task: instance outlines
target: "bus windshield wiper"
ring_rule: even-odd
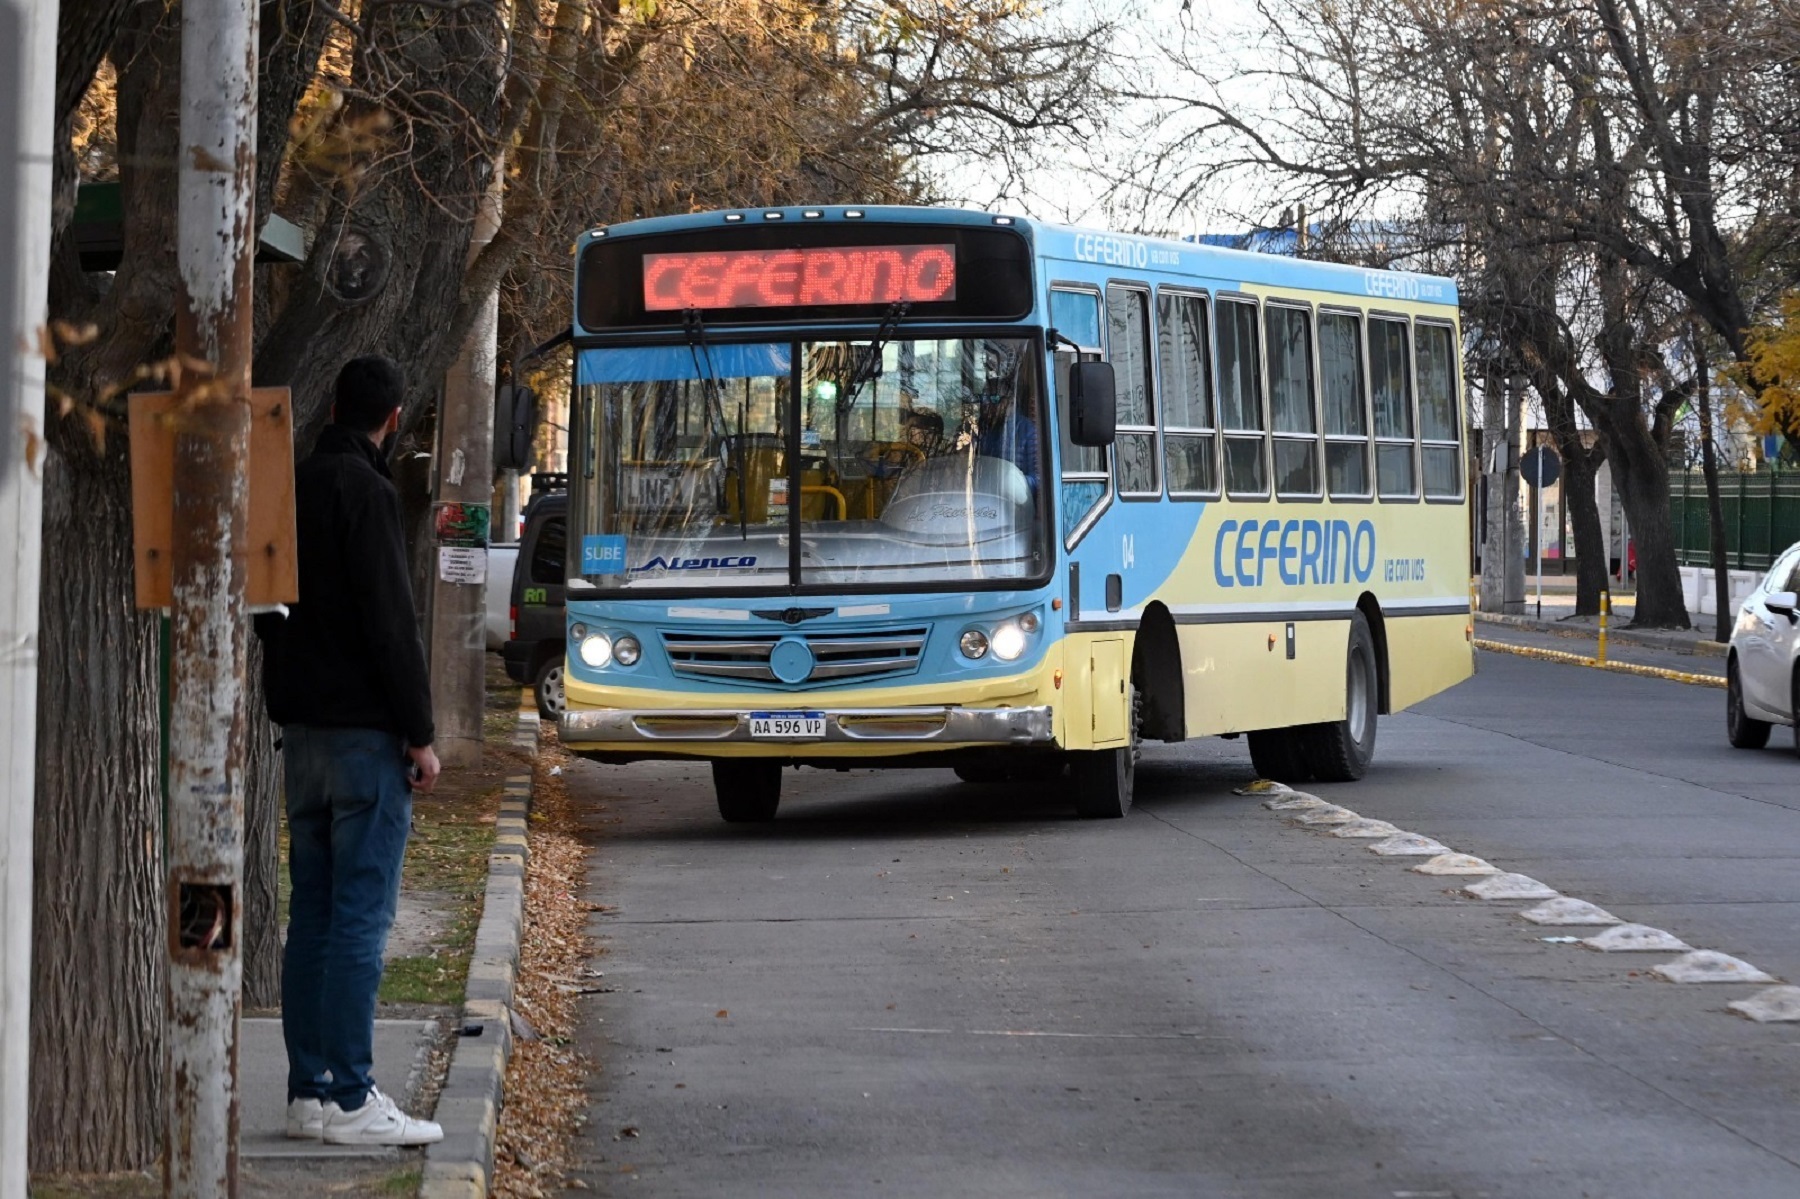
[[[896,332],[900,323],[908,313],[911,306],[909,302],[901,301],[890,305],[876,333],[867,358],[859,363],[848,384],[845,398],[840,406],[840,413],[847,413],[852,410],[863,386],[881,374],[880,364],[883,351]]]
[[[705,336],[703,317],[697,308],[688,308],[683,312],[683,322],[688,344],[710,413],[730,448],[731,463],[736,472],[740,522],[740,538],[747,541],[747,471],[743,453],[742,421],[736,435],[732,432],[724,411],[719,381]]]

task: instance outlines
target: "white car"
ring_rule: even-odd
[[[488,576],[486,588],[485,642],[487,650],[497,653],[512,636],[511,605],[513,575],[519,547],[517,542],[491,544],[488,548]]]
[[[1788,548],[1742,605],[1730,639],[1728,665],[1727,725],[1730,744],[1740,748],[1760,748],[1766,744],[1773,724],[1794,726],[1796,752],[1800,752],[1800,594],[1800,542]]]

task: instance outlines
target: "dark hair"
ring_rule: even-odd
[[[380,428],[394,411],[402,406],[405,390],[404,371],[392,360],[382,355],[368,355],[351,360],[342,367],[335,383],[334,418],[336,423],[358,432],[369,433]]]

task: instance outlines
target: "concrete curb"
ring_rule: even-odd
[[[434,1117],[443,1127],[444,1139],[427,1150],[419,1199],[487,1199],[492,1184],[498,1116],[503,1103],[504,1076],[512,1045],[511,1013],[524,921],[524,882],[529,853],[527,822],[533,794],[533,775],[528,772],[507,777],[498,815],[482,912],[470,961],[462,1026]],[[514,743],[535,757],[541,719],[529,696],[520,707]]]
[[[1723,689],[1728,685],[1724,677],[1677,671],[1664,668],[1617,662],[1602,663],[1591,657],[1476,638],[1475,647],[1486,651],[1506,653],[1530,658],[1585,666],[1608,671],[1637,675]]]
[[[1675,632],[1661,633],[1608,628],[1608,643],[1673,651],[1720,658],[1726,656],[1727,647],[1721,643]],[[1473,615],[1477,621],[1519,628],[1572,638],[1594,638],[1598,632],[1597,627],[1504,614],[1477,612]]]

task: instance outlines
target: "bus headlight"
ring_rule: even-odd
[[[613,657],[621,666],[630,667],[636,664],[641,658],[641,645],[636,638],[629,635],[619,637],[613,647]]]
[[[579,656],[588,667],[601,668],[609,664],[613,657],[613,645],[611,639],[602,633],[594,633],[582,639],[579,644]]]
[[[983,632],[977,629],[970,629],[962,634],[959,643],[961,651],[966,658],[973,660],[977,660],[985,656],[989,648],[988,638]]]
[[[1040,620],[1035,612],[1027,612],[1018,617],[1017,623],[1024,633],[1031,634],[1036,633],[1040,625]]]
[[[569,632],[570,640],[578,645],[584,639],[587,634],[587,630],[585,625],[581,623],[576,623],[570,626]]]
[[[1025,632],[1017,623],[1005,622],[995,629],[991,641],[991,648],[996,658],[1005,661],[1014,661],[1025,651],[1027,639]]]

